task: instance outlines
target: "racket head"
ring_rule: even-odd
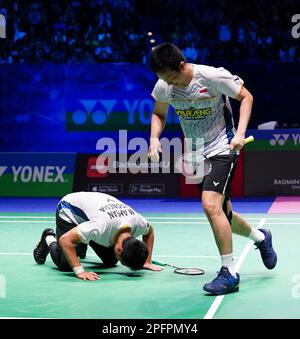
[[[175,268],[174,271],[174,273],[186,275],[203,275],[205,273],[204,270],[203,270],[199,268]]]

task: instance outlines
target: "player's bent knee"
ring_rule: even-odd
[[[208,202],[203,202],[205,203],[202,203],[203,208],[206,214],[209,215],[213,215],[218,214],[222,212],[222,209],[217,204]]]

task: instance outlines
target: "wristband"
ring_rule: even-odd
[[[81,266],[76,266],[78,267],[73,267],[73,270],[76,275],[78,275],[84,272],[84,268]]]

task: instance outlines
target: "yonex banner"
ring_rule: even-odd
[[[23,196],[30,197],[52,197],[61,196],[66,194],[72,192],[75,160],[76,153],[0,153],[0,196],[13,197]]]
[[[246,151],[300,151],[300,129],[275,129],[273,130],[248,130],[247,133],[253,135],[255,139],[255,142],[250,143],[245,146]]]

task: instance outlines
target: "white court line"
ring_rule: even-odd
[[[225,296],[226,295],[221,295],[217,296],[213,303],[207,312],[204,317],[204,319],[212,319],[214,316],[216,312],[219,307]],[[235,266],[236,272],[238,272],[244,261],[249,251],[253,244],[253,240],[249,240],[244,249]],[[267,219],[261,219],[257,227],[255,228],[261,228],[264,224],[266,220]]]

